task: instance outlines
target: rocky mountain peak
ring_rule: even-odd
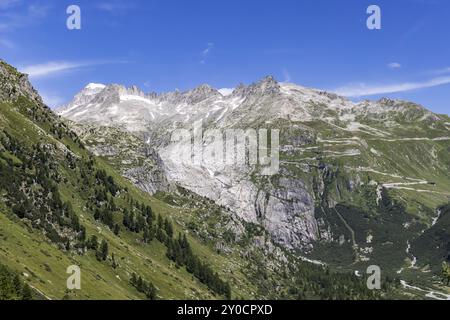
[[[389,106],[391,107],[397,104],[397,101],[389,98],[384,97],[379,100],[378,99],[378,103],[383,105],[385,106]]]
[[[43,101],[37,92],[32,86],[28,79],[28,75],[19,72],[19,71],[2,60],[0,60],[0,100],[5,101],[10,101],[17,100],[20,96],[24,96],[43,105]]]
[[[257,96],[264,96],[269,95],[273,96],[279,94],[281,91],[281,87],[279,83],[275,79],[273,76],[266,76],[266,77],[257,82],[247,86],[241,83],[237,86],[233,92],[234,96],[242,97]]]
[[[143,97],[147,96],[145,94],[140,88],[135,85],[134,85],[127,89],[127,93],[131,95],[135,95],[138,96]]]
[[[275,79],[273,76],[266,76],[266,77],[262,79],[256,83],[251,85],[249,88],[249,93],[251,94],[264,95],[262,96],[268,95],[272,96],[276,95],[280,93],[280,85]]]
[[[272,75],[269,75],[265,77],[258,82],[260,83],[274,84],[278,84],[278,83]]]
[[[244,96],[246,92],[247,88],[247,86],[246,86],[242,83],[240,83],[234,90],[232,94],[235,96]]]
[[[257,81],[256,86],[261,88],[261,89],[265,90],[269,89],[270,90],[275,89],[279,89],[280,86],[273,76],[266,76],[258,82]]]
[[[192,90],[188,91],[184,94],[188,103],[193,104],[203,101],[212,97],[217,97],[221,96],[220,92],[216,89],[206,84],[204,84]]]

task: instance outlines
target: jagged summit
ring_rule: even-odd
[[[192,90],[188,91],[183,94],[185,97],[185,101],[190,104],[193,104],[198,103],[207,99],[214,98],[218,98],[222,96],[218,90],[206,84],[204,84]]]
[[[2,60],[0,60],[0,101],[11,101],[16,100],[19,96],[24,96],[30,99],[30,100],[38,102],[39,105],[44,105],[42,99],[39,95],[37,91],[34,89],[29,80],[28,75],[21,73],[15,68],[8,64]]]
[[[275,77],[271,75],[267,75],[269,76],[266,76],[259,81],[257,83],[261,85],[271,86],[275,86],[279,84],[279,83],[275,78]]]
[[[316,120],[336,123],[343,122],[351,128],[360,128],[353,123],[359,117],[380,121],[389,119],[411,121],[440,118],[417,104],[399,100],[383,99],[376,101],[364,101],[357,103],[333,93],[304,87],[290,83],[280,83],[274,77],[269,75],[256,82],[249,85],[240,84],[232,90],[219,90],[207,84],[203,84],[190,90],[161,93],[146,93],[136,86],[127,87],[117,84],[106,85],[93,83],[89,84],[67,105],[56,110],[60,115],[76,122],[93,123],[104,125],[124,125],[131,131],[138,131],[149,126],[157,126],[162,123],[182,123],[187,124],[200,120],[206,121],[225,126],[239,123],[243,124],[255,121],[261,123],[278,119],[293,121],[311,121]]]
[[[259,95],[263,96],[266,95],[275,95],[280,93],[281,86],[275,79],[273,76],[267,76],[255,83],[251,84],[247,86],[241,83],[236,88],[233,93],[233,95],[243,97]]]

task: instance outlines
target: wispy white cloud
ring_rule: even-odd
[[[200,62],[200,63],[205,64],[206,62],[207,57],[210,55],[211,51],[214,47],[214,43],[210,42],[206,45],[208,46],[202,51],[202,58]]]
[[[450,76],[445,76],[441,77],[437,77],[426,81],[420,82],[411,82],[399,83],[384,85],[368,85],[364,83],[353,84],[346,86],[341,87],[336,89],[332,91],[340,95],[350,97],[359,97],[375,95],[383,94],[396,93],[428,88],[444,85],[450,83]]]
[[[106,60],[102,61],[53,61],[40,64],[36,64],[18,67],[20,71],[27,74],[32,78],[41,78],[62,73],[79,69],[87,67],[109,64],[114,64],[129,63],[126,61],[121,61],[119,60],[115,61],[111,60],[109,61]]]
[[[283,70],[284,83],[285,82],[290,82],[291,80],[291,76],[289,72],[285,67]]]
[[[398,69],[402,67],[402,65],[400,63],[396,62],[392,62],[388,64],[388,67],[391,69]]]
[[[220,94],[221,93],[223,96],[227,96],[232,94],[235,89],[233,88],[223,88],[218,90]]]
[[[61,73],[65,71],[72,70],[92,65],[92,63],[82,62],[68,62],[61,61],[57,62],[49,62],[41,64],[30,65],[19,68],[20,71],[27,74],[32,78],[37,78],[44,77],[55,74]]]

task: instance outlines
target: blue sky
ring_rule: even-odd
[[[274,75],[279,81],[290,81],[301,85],[334,91],[350,96],[354,99],[389,97],[416,101],[439,113],[450,113],[450,2],[446,0],[302,0],[230,0],[224,1],[202,0],[92,0],[88,1],[42,0],[0,0],[0,58],[31,74],[31,81],[51,106],[66,102],[89,82],[134,84],[146,91],[186,90],[206,82],[217,88],[231,88],[241,83],[251,83],[267,75]],[[79,5],[82,13],[82,30],[68,30],[66,26],[66,8],[72,4]],[[371,4],[380,5],[382,17],[382,30],[369,30],[366,25],[367,16],[366,9]]]

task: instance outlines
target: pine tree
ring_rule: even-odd
[[[137,277],[136,273],[133,272],[132,275],[130,282],[133,286],[136,286],[137,282]]]
[[[147,227],[144,229],[143,236],[143,242],[145,243],[149,243],[151,241],[150,238],[150,232],[149,227]]]
[[[159,214],[158,213],[157,223],[158,229],[163,229],[163,220],[161,215]]]
[[[136,226],[135,231],[138,233],[142,230],[144,229],[146,222],[144,217],[140,214],[138,214],[136,221]]]
[[[83,244],[85,242],[86,238],[86,230],[85,226],[81,225],[80,230],[80,232],[78,236],[79,242],[80,240]]]
[[[148,235],[148,242],[152,242],[154,240],[155,236],[155,231],[152,225],[151,225],[147,227]]]
[[[151,300],[155,300],[157,299],[157,295],[155,286],[152,283],[148,283],[147,286],[145,294],[146,294],[147,299]]]
[[[164,234],[161,228],[157,228],[156,231],[156,238],[159,242],[164,243],[166,242],[166,239]]]
[[[92,235],[89,241],[89,243],[88,248],[95,251],[98,249],[98,239],[96,235]]]
[[[13,279],[13,288],[15,292],[21,292],[22,290],[22,284],[20,279],[18,275],[16,274]]]
[[[124,209],[123,218],[123,225],[128,228],[130,228],[130,217],[128,209]]]
[[[65,244],[65,249],[66,251],[70,251],[71,247],[71,245],[69,239],[68,239]]]
[[[98,252],[97,258],[100,260],[105,261],[107,259],[108,255],[108,243],[104,240],[102,240],[99,251]]]
[[[22,288],[21,295],[21,299],[24,300],[31,300],[33,299],[31,289],[28,284],[24,284]]]
[[[148,219],[146,220],[149,221],[153,221],[154,217],[154,215],[151,207],[150,206],[146,206],[145,209],[145,214]]]
[[[96,221],[100,220],[100,216],[101,216],[100,210],[97,208],[96,207],[94,214],[94,218]]]
[[[120,228],[118,224],[115,224],[114,229],[114,233],[117,237],[118,236],[120,232]]]
[[[164,229],[169,238],[172,238],[173,236],[173,227],[172,225],[167,218],[166,218],[164,222]]]
[[[131,212],[129,218],[129,225],[128,227],[130,231],[136,232],[136,222],[135,213],[133,212]]]
[[[144,284],[143,280],[141,276],[139,276],[137,280],[136,287],[138,291],[143,292]]]

